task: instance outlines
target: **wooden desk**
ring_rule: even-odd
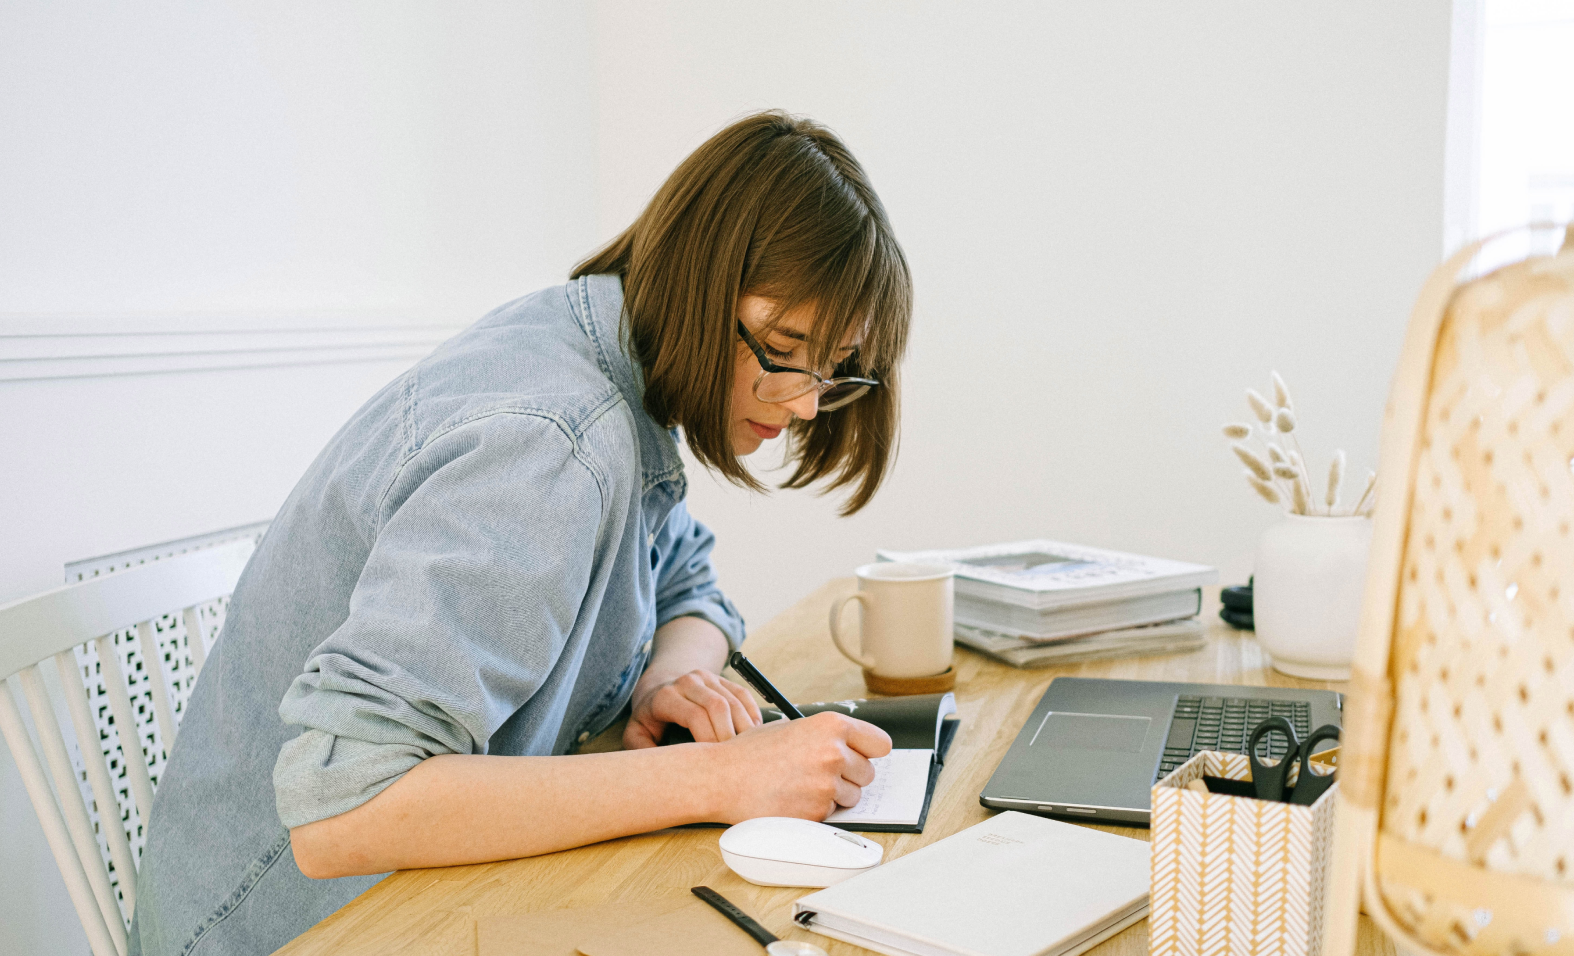
[[[725,868],[717,848],[717,830],[668,830],[529,859],[490,864],[400,872],[386,879],[281,950],[280,956],[383,954],[469,956],[476,952],[475,918],[643,898],[705,884],[750,907],[754,916],[779,936],[813,941],[835,956],[859,956],[871,951],[799,929],[790,921],[791,902],[811,890],[754,888]],[[885,846],[889,861],[983,820],[992,813],[980,805],[977,796],[1051,679],[1061,675],[1345,689],[1342,684],[1299,681],[1271,670],[1252,635],[1231,630],[1217,620],[1217,592],[1210,594],[1203,615],[1210,625],[1208,646],[1190,654],[1137,658],[1025,671],[1013,669],[959,648],[957,697],[962,723],[941,776],[924,834],[867,834]],[[867,697],[859,671],[834,650],[827,631],[826,610],[835,597],[853,590],[853,579],[835,579],[750,635],[749,656],[792,698],[809,701]],[[1145,920],[1090,951],[1098,956],[1132,956],[1148,952]],[[1393,956],[1392,943],[1363,915],[1358,953]],[[617,750],[621,723],[590,744],[586,749]],[[1147,840],[1147,829],[1101,826],[1109,831]]]

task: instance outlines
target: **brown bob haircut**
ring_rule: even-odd
[[[729,434],[731,384],[741,348],[736,330],[738,299],[745,294],[766,297],[776,304],[769,325],[803,305],[817,316],[808,346],[813,368],[826,369],[838,345],[851,333],[860,346],[833,374],[872,377],[882,383],[851,404],[790,425],[788,459],[796,466],[781,488],[801,488],[827,478],[826,490],[854,486],[840,513],[853,514],[870,501],[895,457],[899,414],[898,367],[905,350],[912,303],[910,272],[880,201],[856,159],[830,130],[806,119],[773,110],[744,117],[713,136],[676,168],[632,226],[573,270],[573,275],[620,274],[624,292],[623,338],[644,369],[646,411],[665,427],[681,426],[694,457],[740,486],[763,489],[733,451]]]

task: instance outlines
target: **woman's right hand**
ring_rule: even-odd
[[[720,768],[712,778],[720,811],[716,822],[734,823],[761,816],[784,816],[822,821],[838,808],[857,805],[863,788],[873,781],[875,774],[869,759],[888,755],[892,741],[883,730],[867,722],[833,712],[824,712],[801,719],[772,721],[712,746]]]

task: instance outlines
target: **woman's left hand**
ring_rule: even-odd
[[[637,749],[657,746],[667,723],[676,723],[686,727],[698,742],[721,742],[762,723],[760,709],[747,689],[709,670],[698,668],[668,679],[648,671],[634,691],[631,715],[623,736],[625,749]]]

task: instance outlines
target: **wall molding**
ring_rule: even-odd
[[[294,315],[261,318],[232,316],[174,316],[122,318],[87,317],[43,318],[0,316],[0,383],[370,362],[415,362],[464,327],[459,324],[418,323],[381,316],[314,316]]]

